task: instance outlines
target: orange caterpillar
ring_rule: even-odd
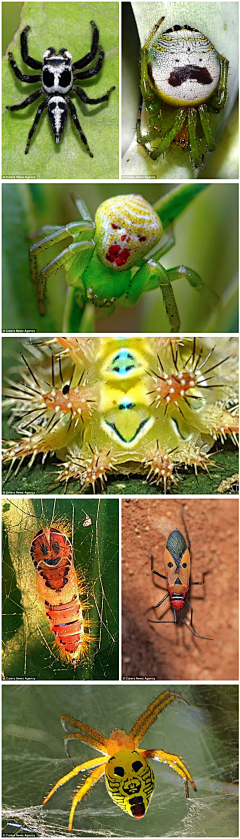
[[[73,551],[69,536],[70,527],[61,520],[54,523],[58,526],[51,526],[40,530],[33,539],[30,550],[32,559],[38,575],[38,591],[45,608],[51,630],[55,636],[56,643],[62,654],[76,667],[79,660],[84,654],[90,639],[86,631],[87,622],[83,616],[83,611],[86,607],[81,604],[80,595],[82,594],[77,573],[74,567]]]

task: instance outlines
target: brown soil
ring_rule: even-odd
[[[195,680],[238,680],[238,499],[182,500],[160,499],[122,500],[122,572],[123,576],[122,605],[123,609],[122,626],[123,644],[122,679]],[[146,616],[145,611],[159,602],[164,595],[165,581],[151,574],[151,553],[154,558],[154,569],[165,575],[163,558],[167,538],[172,529],[178,529],[184,534],[181,512],[182,504],[192,546],[191,581],[202,581],[202,572],[209,570],[211,574],[207,575],[203,586],[193,586],[187,596],[193,607],[193,625],[197,632],[214,640],[202,640],[193,636],[182,623],[175,626],[168,623],[150,624],[147,619],[158,619],[166,610],[170,602],[169,598],[155,611],[151,609]],[[190,614],[184,605],[183,618],[189,622]],[[171,608],[164,619],[173,621],[173,612]],[[153,581],[162,584],[163,588],[157,588]]]

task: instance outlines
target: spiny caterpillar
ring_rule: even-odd
[[[56,644],[62,655],[76,667],[79,660],[85,653],[90,639],[85,630],[86,624],[83,615],[83,607],[80,598],[82,593],[78,576],[74,566],[73,549],[69,538],[70,530],[67,521],[59,520],[47,528],[41,528],[32,541],[30,552],[37,573],[38,583],[38,591],[44,606],[51,630],[54,634]]]
[[[217,338],[214,347],[208,338],[176,338],[172,337],[110,338],[61,337],[42,341],[40,347],[34,342],[27,347],[33,358],[23,357],[23,364],[18,373],[17,381],[9,377],[4,392],[6,397],[5,406],[11,409],[11,422],[21,439],[8,441],[5,446],[4,461],[10,461],[10,470],[18,463],[17,472],[26,457],[30,467],[39,453],[44,461],[48,454],[55,456],[64,463],[56,472],[56,479],[67,485],[71,479],[77,480],[76,492],[83,491],[88,488],[104,490],[107,477],[110,473],[121,474],[141,473],[166,491],[178,481],[174,470],[193,466],[195,471],[199,468],[208,471],[210,450],[216,440],[225,441],[228,436],[235,442],[239,424],[235,411],[237,399],[237,345],[234,339]]]
[[[21,603],[28,616],[26,630],[35,634],[37,625],[41,633],[42,611],[39,605],[43,605],[49,624],[49,641],[54,638],[54,646],[62,662],[70,663],[75,668],[85,655],[91,642],[90,623],[85,615],[89,605],[86,600],[86,587],[75,568],[73,544],[74,536],[74,506],[72,524],[66,516],[55,516],[55,502],[50,524],[41,505],[42,513],[41,519],[33,513],[34,508],[30,499],[20,498],[17,503],[8,497],[3,503],[3,517],[8,537],[8,544],[11,558],[16,574],[18,589],[25,592]],[[26,555],[31,557],[36,575],[36,589]],[[36,522],[42,525],[36,534]],[[10,665],[8,656],[5,664]]]

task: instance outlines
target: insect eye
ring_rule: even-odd
[[[169,562],[168,565],[169,568],[173,567],[173,563],[171,562]]]
[[[124,776],[124,771],[123,767],[118,766],[114,768],[114,774],[119,776],[122,777]]]
[[[139,761],[134,761],[132,765],[133,770],[136,772],[137,772],[142,768],[142,764],[141,761],[137,760]]]

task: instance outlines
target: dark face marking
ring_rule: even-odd
[[[142,764],[140,760],[137,760],[133,762],[132,766],[133,770],[137,772],[138,771],[141,769],[143,764]]]
[[[48,68],[44,68],[43,73],[43,82],[46,88],[52,88],[54,85],[54,74]]]
[[[196,65],[190,65],[175,69],[171,72],[168,80],[169,84],[173,87],[177,87],[182,85],[185,81],[190,80],[194,80],[203,85],[208,85],[212,83],[212,78],[207,68],[203,67],[201,68]]]
[[[59,554],[59,544],[56,540],[56,542],[53,542],[51,546],[55,554]]]
[[[123,767],[119,766],[118,768],[118,766],[114,768],[114,774],[119,776],[122,777],[124,776],[124,771]]]
[[[129,800],[129,802],[131,807],[131,811],[133,815],[137,818],[140,818],[144,816],[145,812],[145,806],[143,801],[142,796],[136,796]]]
[[[47,547],[43,542],[40,547],[41,547],[41,552],[42,552],[44,556],[46,556],[48,552],[48,548]]]

